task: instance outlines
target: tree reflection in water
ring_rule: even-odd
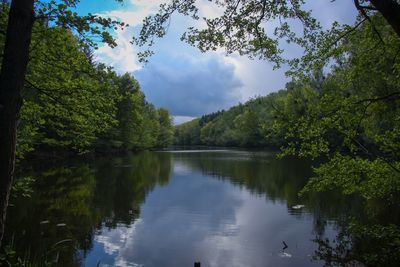
[[[167,153],[154,153],[146,152],[121,158],[105,158],[85,161],[79,160],[73,160],[69,162],[48,162],[47,166],[33,164],[24,169],[23,175],[35,177],[33,192],[29,198],[19,197],[13,199],[7,222],[7,235],[4,243],[13,243],[16,251],[21,252],[20,258],[24,259],[28,258],[31,262],[40,263],[56,259],[65,266],[79,266],[81,261],[92,247],[93,238],[103,227],[114,228],[119,224],[132,225],[140,215],[140,207],[148,193],[157,185],[167,185],[171,172],[171,156]]]
[[[5,242],[14,242],[16,250],[21,258],[28,258],[35,262],[58,259],[62,266],[80,266],[89,251],[93,249],[94,236],[108,229],[114,229],[121,225],[132,226],[140,216],[141,207],[147,196],[155,187],[168,185],[174,166],[184,166],[192,171],[197,171],[246,189],[253,194],[265,197],[268,201],[286,203],[288,213],[296,217],[313,216],[314,241],[318,246],[312,258],[324,261],[326,266],[349,266],[361,263],[372,266],[394,266],[400,261],[399,254],[400,235],[398,229],[399,216],[397,208],[384,203],[367,203],[356,196],[345,196],[332,192],[309,194],[301,198],[297,194],[311,175],[310,162],[294,159],[277,160],[273,154],[262,152],[226,151],[227,152],[177,153],[168,153],[146,152],[118,158],[113,157],[87,160],[78,159],[65,162],[48,162],[48,166],[32,164],[19,175],[36,177],[31,198],[18,197],[13,199],[9,214],[7,225],[8,233]],[[326,228],[333,225],[337,232],[336,239],[326,240]],[[304,208],[292,208],[299,203],[304,204]]]
[[[212,153],[188,154],[184,155],[176,154],[174,158],[179,160],[190,166],[216,178],[229,181],[240,186],[244,186],[253,193],[265,195],[269,199],[275,201],[283,201],[287,203],[289,213],[299,217],[304,211],[291,208],[298,203],[304,203],[307,211],[313,215],[315,237],[314,242],[319,246],[313,256],[313,260],[322,260],[326,266],[398,266],[400,259],[400,208],[394,204],[376,201],[366,201],[357,196],[345,196],[336,192],[310,193],[300,199],[298,193],[312,174],[309,162],[303,160],[293,159],[278,160],[271,156],[259,157],[260,153],[238,152],[236,156],[228,151],[224,157],[219,154]],[[338,232],[335,238],[328,239],[324,234],[327,225],[333,223]]]

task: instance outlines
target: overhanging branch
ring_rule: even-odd
[[[375,33],[376,33],[382,44],[386,44],[385,43],[381,35],[377,29],[365,10],[365,6],[361,6],[359,0],[354,0],[354,3],[357,9],[364,17],[364,18],[368,20],[371,25],[372,28]],[[371,10],[375,10],[377,9],[373,9]]]

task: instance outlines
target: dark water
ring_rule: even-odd
[[[319,248],[314,239],[333,238],[336,234],[340,218],[357,209],[357,204],[332,194],[309,195],[301,199],[296,195],[311,174],[309,162],[292,159],[277,160],[271,152],[213,151],[148,152],[119,158],[104,158],[93,160],[79,160],[68,162],[47,162],[46,166],[37,163],[27,168],[20,177],[30,176],[36,180],[30,198],[20,196],[12,199],[13,206],[8,211],[7,241],[12,239],[18,252],[24,251],[22,257],[32,258],[36,262],[56,262],[58,266],[141,266],[156,267],[193,266],[194,261],[200,261],[202,266],[323,266],[325,261],[312,259]],[[289,247],[283,250],[283,240]],[[294,207],[301,204],[305,207]]]

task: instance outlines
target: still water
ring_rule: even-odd
[[[338,219],[351,209],[346,202],[333,194],[313,195],[299,198],[297,194],[312,174],[309,162],[293,159],[276,160],[274,153],[225,150],[204,151],[147,152],[123,157],[98,158],[94,160],[77,160],[60,162],[48,162],[47,166],[36,163],[26,167],[21,177],[34,177],[33,190],[30,197],[24,197],[22,193],[16,192],[9,210],[7,227],[8,237],[25,256],[40,262],[54,262],[58,266],[124,266],[169,267],[192,266],[195,261],[201,262],[201,267],[226,266],[323,266],[325,261],[312,259],[318,249],[317,239],[335,237]]]

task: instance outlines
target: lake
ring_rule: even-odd
[[[295,159],[277,159],[273,152],[230,150],[192,150],[186,151],[145,152],[121,157],[110,157],[33,163],[24,167],[19,177],[29,177],[35,179],[30,197],[25,197],[23,189],[15,193],[9,209],[7,225],[7,240],[13,240],[14,247],[24,252],[24,256],[38,262],[54,262],[61,266],[139,266],[158,267],[193,266],[194,262],[201,262],[201,267],[226,266],[236,267],[245,266],[324,266],[324,259],[313,259],[322,250],[318,240],[333,239],[340,228],[341,219],[358,209],[357,201],[350,202],[338,194],[330,193],[308,195],[299,199],[298,193],[312,174],[310,161]]]

